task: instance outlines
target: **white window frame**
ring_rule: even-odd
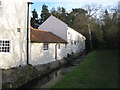
[[[8,39],[0,39],[0,41],[9,41],[9,52],[0,52],[0,54],[10,54],[12,50],[12,41]],[[1,45],[0,47],[2,47]],[[4,45],[3,47],[5,47]],[[7,47],[7,46],[6,45],[6,47]]]
[[[49,44],[48,43],[44,43],[43,46],[43,50],[48,50],[49,48]]]

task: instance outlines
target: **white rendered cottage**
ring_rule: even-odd
[[[65,51],[67,54],[76,53],[77,53],[84,50],[85,48],[85,42],[86,38],[81,34],[77,32],[73,29],[67,26],[69,25],[66,24],[62,21],[58,19],[52,15],[48,18],[48,19],[39,26],[39,29],[51,32],[60,37],[68,42],[67,46],[66,47]]]
[[[27,60],[26,55],[26,51],[27,53],[26,49],[27,41],[26,43],[27,33],[27,9],[28,11],[27,5],[28,7],[27,2],[31,0],[0,0],[0,69],[3,68],[1,69],[6,69],[19,66],[20,65],[26,65]]]
[[[50,32],[37,29],[35,29],[31,27],[30,29],[31,31],[30,35],[31,37],[31,55],[30,64],[34,65],[43,64],[49,63],[54,61],[62,59],[63,57],[67,57],[66,56],[65,52],[66,53],[65,49],[66,47],[67,41],[66,41],[54,34]]]

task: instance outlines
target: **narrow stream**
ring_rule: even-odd
[[[34,88],[32,89],[37,88],[50,88],[52,86],[66,75],[66,73],[70,72],[70,71],[78,65],[80,64],[80,62],[84,61],[86,55],[84,54],[82,54],[82,55],[71,61],[71,62],[59,67],[54,70],[39,77],[29,82],[18,88],[18,89],[21,88],[32,88],[30,89]]]

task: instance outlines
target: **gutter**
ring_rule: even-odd
[[[29,23],[30,25],[29,20],[30,22],[29,17],[29,8],[30,4],[34,4],[31,2],[27,2],[27,64],[29,64],[29,27],[30,29],[29,25],[30,27]]]

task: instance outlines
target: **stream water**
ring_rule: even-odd
[[[81,64],[79,63],[85,60],[85,56],[87,55],[83,54],[82,55],[73,60],[69,63],[66,64],[62,66],[57,68],[49,73],[47,73],[44,75],[38,78],[33,80],[26,84],[20,87],[21,88],[29,88],[33,89],[38,88],[49,88],[59,81],[60,80],[69,72],[73,70],[73,67],[74,69],[77,65]]]

